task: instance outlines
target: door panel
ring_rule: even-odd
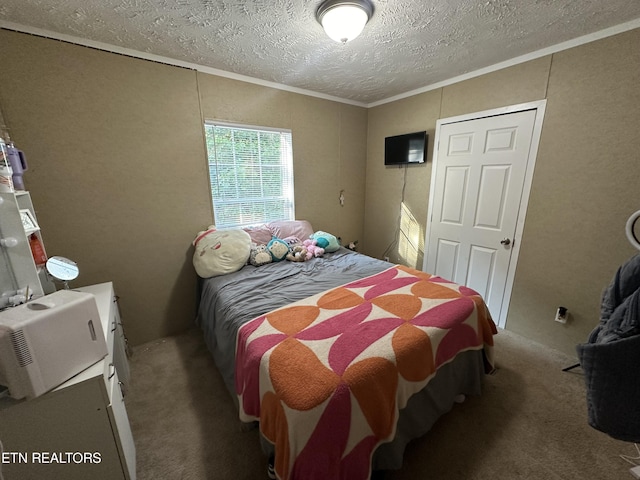
[[[483,296],[493,317],[497,319],[501,311],[520,205],[531,147],[537,109],[516,112],[438,125],[437,165],[434,172],[433,193],[424,267],[426,271],[472,288]]]
[[[457,260],[459,257],[459,243],[444,239],[439,239],[438,242],[436,258],[436,264],[433,270],[434,274],[446,278],[453,278],[457,264]]]
[[[505,208],[510,171],[510,166],[501,166],[490,165],[486,166],[482,166],[482,171],[480,179],[480,187],[476,209],[476,213],[474,225],[478,228],[483,228],[495,230],[501,230]]]
[[[490,297],[490,289],[495,271],[496,250],[475,245],[471,247],[468,274],[465,284],[482,295],[484,299]]]
[[[461,155],[467,155],[471,153],[473,144],[474,134],[472,133],[463,133],[459,134],[455,134],[450,136],[448,140],[448,156]]]
[[[440,221],[461,226],[463,218],[463,207],[466,201],[467,182],[468,174],[468,168],[454,167],[448,167],[445,178],[445,190],[452,193],[443,199],[443,208]]]
[[[505,128],[501,129],[487,130],[486,152],[510,151],[514,151],[517,128]]]

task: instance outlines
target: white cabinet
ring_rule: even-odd
[[[0,460],[0,465],[5,480],[58,480],[136,480],[135,448],[123,398],[129,379],[129,369],[126,351],[126,344],[112,282],[75,289],[95,295],[104,333],[107,339],[108,353],[106,357],[50,392],[29,401],[16,401],[6,398],[0,401],[0,437],[4,452]]]
[[[32,253],[30,245],[30,236],[34,236],[44,252],[44,248],[34,209],[29,192],[22,191],[8,193],[0,192],[0,308],[7,306],[8,299],[19,290],[28,291],[29,297],[35,298],[55,291],[55,287],[47,275],[43,265],[36,265]]]

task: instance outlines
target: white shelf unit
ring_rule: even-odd
[[[14,294],[19,289],[24,289],[28,287],[30,298],[36,298],[55,291],[55,286],[47,274],[44,267],[36,265],[31,250],[29,239],[30,234],[36,235],[44,251],[44,246],[41,233],[39,228],[25,227],[22,219],[21,210],[27,210],[37,225],[37,217],[28,191],[18,191],[11,193],[0,192],[0,240],[4,240],[4,245],[0,245],[0,308],[5,307],[8,297]]]
[[[136,480],[136,456],[134,442],[123,398],[129,382],[129,367],[126,352],[126,342],[112,282],[74,289],[95,295],[108,349],[107,356],[48,393],[27,401],[17,401],[7,398],[0,400],[0,438],[5,452],[26,453],[28,463],[13,462],[0,464],[5,480],[87,480]],[[32,461],[32,454],[62,452],[99,453],[100,463],[40,463]]]

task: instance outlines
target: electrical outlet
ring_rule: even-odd
[[[567,308],[561,306],[557,308],[556,314],[554,320],[557,322],[564,324],[567,322],[568,312]]]

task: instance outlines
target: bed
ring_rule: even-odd
[[[279,479],[368,479],[373,470],[400,469],[406,443],[426,433],[440,416],[449,411],[462,395],[480,395],[483,376],[493,368],[492,337],[497,331],[482,298],[472,290],[416,270],[392,264],[341,247],[336,251],[305,262],[275,262],[260,266],[246,265],[238,271],[202,280],[197,320],[207,345],[245,424],[258,423],[264,452],[275,457],[275,471]]]

